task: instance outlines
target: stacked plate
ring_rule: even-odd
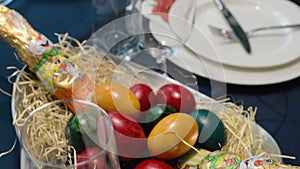
[[[296,78],[300,76],[300,49],[298,45],[300,44],[300,29],[290,28],[264,31],[255,33],[255,35],[249,38],[252,49],[252,53],[248,54],[238,42],[222,38],[212,34],[209,30],[208,25],[212,25],[217,27],[231,29],[222,15],[218,10],[212,0],[202,0],[198,2],[196,17],[195,27],[186,46],[173,56],[169,58],[170,61],[189,71],[204,77],[211,79],[228,83],[246,85],[261,85],[272,84],[287,81]],[[224,2],[246,31],[248,30],[259,27],[300,23],[300,8],[295,4],[290,1],[284,0],[224,0]],[[165,32],[169,30],[159,30],[155,23],[150,21],[150,29],[154,32]],[[171,7],[170,14],[175,16],[178,11],[173,9],[180,9]],[[175,22],[170,21],[171,26]],[[172,6],[176,6],[176,2]]]

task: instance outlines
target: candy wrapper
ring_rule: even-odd
[[[237,153],[232,153],[220,151],[210,152],[206,150],[202,149],[201,149],[197,152],[193,152],[178,160],[178,168],[183,169],[300,169],[300,167],[298,166],[293,166],[284,164],[271,160],[270,158],[257,156],[246,158],[245,159],[245,155]]]
[[[94,90],[95,86],[86,75],[82,73],[76,65],[76,61],[69,58],[61,53],[60,48],[55,47],[51,41],[46,37],[33,29],[31,26],[19,13],[4,6],[0,5],[0,37],[14,48],[21,60],[27,65],[29,69],[35,73],[42,83],[52,94],[56,99],[74,99],[91,100],[92,94]],[[74,108],[72,104],[67,106],[74,112]]]

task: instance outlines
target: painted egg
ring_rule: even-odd
[[[109,112],[113,111],[117,111],[123,114],[126,114],[136,119],[140,114],[140,105],[139,101],[132,91],[128,88],[120,84],[116,83],[106,83],[100,85],[96,87],[93,98],[93,101],[96,103],[106,111]]]
[[[157,104],[157,105],[149,109],[146,114],[144,118],[140,123],[144,130],[147,136],[148,135],[154,127],[160,120],[169,115],[177,112],[177,110],[170,106],[163,104]]]
[[[147,159],[149,160],[145,160],[141,162],[133,168],[136,169],[173,169],[175,168],[170,165],[164,162],[158,160],[152,159]]]
[[[183,113],[175,113],[167,116],[157,123],[150,133],[148,137],[147,143],[149,154],[157,158],[165,160],[169,160],[177,158],[187,153],[196,142],[198,138],[198,126],[196,122],[193,117],[187,114]],[[188,145],[183,142],[184,140]]]
[[[135,95],[139,101],[140,105],[140,111],[144,112],[145,111],[149,110],[151,107],[152,106],[156,104],[156,95],[152,89],[151,87],[146,84],[140,83],[139,83],[130,87],[130,89]]]
[[[86,149],[79,154],[77,159],[77,163],[82,163],[83,165],[78,166],[77,169],[108,169],[108,166],[105,160],[105,157],[103,157],[99,154],[101,154],[101,150],[97,147],[91,147],[87,149]],[[88,163],[85,163],[86,162]]]
[[[74,115],[69,121],[66,127],[66,131],[65,135],[68,140],[68,144],[74,147],[77,152],[80,152],[87,148],[95,146],[96,144],[94,140],[90,135],[91,134],[96,133],[97,128],[96,124],[97,120],[93,115],[87,113],[83,114],[81,113],[77,113],[79,114]]]
[[[134,158],[138,158],[141,157],[146,148],[146,137],[144,132],[141,126],[134,119],[129,116],[120,113],[115,111],[116,112],[109,112],[108,114],[112,122],[114,130],[116,143],[119,156],[121,161],[130,161],[134,159]]]
[[[194,96],[191,91],[186,88],[186,87],[176,84],[167,84],[160,87],[157,92],[157,102],[161,104],[165,104],[169,105],[173,107],[179,112],[189,113],[195,110],[195,106],[196,104]]]
[[[197,144],[202,148],[206,149],[210,151],[220,150],[225,144],[226,142],[226,133],[225,128],[223,123],[218,116],[214,113],[208,110],[204,109],[199,109],[201,110],[196,110],[191,113],[191,114],[196,121],[198,125],[199,129],[199,136]]]

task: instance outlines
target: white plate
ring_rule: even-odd
[[[196,6],[195,9],[190,9],[191,3],[187,3],[183,0],[175,0],[169,12],[168,22],[163,19],[161,15],[152,12],[154,8],[157,4],[157,1],[153,0],[146,0],[142,2],[140,7],[143,16],[150,20],[149,25],[150,31],[159,42],[164,45],[169,47],[176,48],[181,47],[183,43],[188,39],[191,34],[194,25],[190,24],[193,17],[190,16],[193,14],[195,14]],[[185,9],[183,8],[189,9],[190,13],[181,9]],[[139,5],[136,6],[139,8]]]
[[[188,71],[192,72],[196,74],[210,79],[233,84],[246,85],[264,85],[278,83],[290,80],[296,78],[300,76],[300,70],[299,72],[300,64],[300,60],[299,56],[296,60],[277,66],[273,67],[261,68],[246,68],[227,65],[221,63],[221,61],[216,62],[201,56],[201,55],[196,56],[196,55],[185,48],[181,48],[174,56],[168,58],[170,61]],[[202,48],[207,50],[205,51],[210,53],[208,54],[213,57],[218,58],[215,48],[205,35],[200,33],[198,33],[193,35],[193,39],[194,38],[199,40],[198,45]],[[193,49],[189,41],[188,46]]]
[[[204,59],[201,57],[195,55],[186,49],[183,49],[169,59],[172,62],[188,71],[192,72],[199,75],[210,79],[219,81],[233,84],[246,85],[264,85],[278,83],[290,80],[296,78],[300,76],[300,70],[299,72],[300,64],[300,58],[294,61],[280,66],[268,68],[244,68],[225,65],[219,64],[219,63]]]
[[[208,24],[229,29],[230,29],[226,21],[222,15],[217,9],[212,0],[198,0],[198,10],[196,16],[195,26],[197,29],[192,34],[188,42],[195,51],[203,57],[210,60],[228,65],[240,67],[255,68],[262,68],[278,66],[292,61],[300,57],[300,52],[298,44],[300,44],[300,29],[289,29],[271,30],[257,33],[258,36],[249,39],[252,49],[252,54],[248,54],[239,43],[217,37],[211,34],[208,28]],[[300,8],[290,1],[284,0],[224,0],[224,2],[241,24],[245,30],[262,26],[281,25],[296,23],[300,23]],[[204,33],[214,46],[218,56],[212,55],[209,50],[199,44],[199,40],[194,35],[200,32]],[[152,32],[166,32],[171,30],[160,30],[156,23],[150,23],[150,28]],[[178,8],[172,7],[169,14],[175,15],[179,12]],[[177,6],[175,2],[173,6]]]

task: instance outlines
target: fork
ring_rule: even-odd
[[[231,31],[223,28],[219,28],[211,25],[208,25],[209,28],[212,33],[217,36],[225,38],[225,39],[238,40],[235,34]],[[252,35],[256,32],[262,31],[275,29],[292,28],[300,27],[300,24],[293,24],[289,25],[285,25],[271,26],[261,27],[253,29],[246,31],[246,35],[249,37],[254,36]]]

